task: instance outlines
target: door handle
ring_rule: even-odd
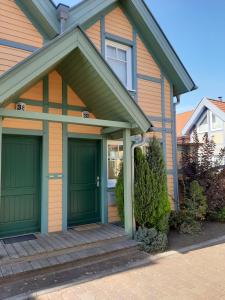
[[[101,177],[97,176],[96,183],[97,187],[101,186],[100,185],[100,178]]]

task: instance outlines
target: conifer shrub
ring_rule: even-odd
[[[181,233],[195,234],[201,232],[202,223],[205,219],[207,211],[207,202],[206,198],[203,193],[203,188],[199,185],[197,181],[194,181],[190,183],[189,197],[186,196],[184,202],[181,207],[180,211],[171,213],[170,218],[170,227],[177,230]]]
[[[168,222],[170,210],[170,205],[167,190],[167,186],[166,171],[160,144],[154,137],[150,141],[145,155],[140,148],[135,148],[135,156],[134,160],[135,166],[134,200],[134,214],[137,225],[137,227],[155,228],[159,232],[168,232]],[[123,186],[123,167],[121,167],[115,190],[116,201],[120,218],[123,223],[124,220],[124,209]]]
[[[151,174],[151,180],[150,184],[151,188],[151,199],[149,199],[151,206],[149,213],[149,222],[147,227],[154,227],[159,231],[164,232],[168,231],[168,222],[170,211],[170,204],[167,189],[167,178],[165,164],[163,157],[162,149],[160,143],[154,136],[150,141],[146,153],[146,157],[149,167]]]
[[[138,230],[136,233],[135,238],[140,244],[140,249],[144,251],[149,253],[153,253],[162,252],[166,250],[168,246],[168,241],[167,234],[165,233],[159,232],[154,228],[148,228],[139,226]]]

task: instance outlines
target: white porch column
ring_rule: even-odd
[[[131,237],[133,237],[133,218],[132,197],[132,193],[131,166],[131,140],[130,129],[124,129],[123,132],[123,169],[124,189],[124,214],[125,232]]]

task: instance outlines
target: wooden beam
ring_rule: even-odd
[[[108,206],[107,187],[107,166],[108,162],[107,157],[107,150],[108,152],[107,145],[107,140],[105,137],[101,142],[101,222],[104,224],[108,223]]]
[[[119,128],[120,129],[116,128],[112,127],[114,128],[110,127],[108,128],[106,128],[102,129],[101,134],[106,135],[114,133],[119,130],[121,129]]]
[[[97,119],[91,119],[72,116],[43,113],[33,112],[24,112],[13,110],[4,109],[0,109],[0,116],[4,117],[15,118],[24,119],[37,120],[41,120],[55,122],[67,123],[81,125],[93,126],[102,127],[112,127],[125,129],[125,128],[129,129],[132,128],[132,124],[125,122],[107,120]]]

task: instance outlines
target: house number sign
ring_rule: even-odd
[[[26,106],[25,103],[21,102],[17,102],[19,103],[16,103],[16,110],[19,111],[25,111]]]

